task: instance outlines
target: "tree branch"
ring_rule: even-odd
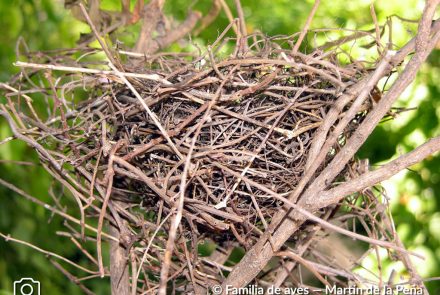
[[[109,233],[113,236],[119,240],[117,241],[110,241],[110,274],[112,295],[130,295],[130,286],[128,266],[128,261],[127,252],[125,248],[119,242],[121,234],[119,229],[110,223],[109,228]],[[137,282],[132,282],[135,288]]]
[[[192,31],[195,26],[197,22],[202,16],[200,12],[196,11],[191,11],[184,22],[180,24],[177,28],[169,32],[164,37],[159,37],[152,41],[152,46],[148,49],[148,53],[153,53],[158,51],[167,47],[173,43],[179,40]]]
[[[213,0],[211,8],[207,15],[206,15],[202,18],[200,22],[200,26],[194,31],[194,35],[198,35],[216,19],[220,12],[222,7],[220,0]]]
[[[148,53],[152,42],[153,36],[153,32],[154,32],[159,21],[162,15],[162,11],[164,4],[165,0],[152,0],[149,4],[144,6],[143,15],[143,22],[140,34],[139,33],[139,38],[136,44],[135,49],[136,52],[144,53]]]
[[[390,89],[379,102],[378,104],[359,127],[341,151],[337,154],[333,160],[314,182],[306,191],[303,195],[298,205],[304,208],[310,208],[310,200],[316,197],[316,193],[322,191],[345,166],[348,160],[352,158],[354,154],[364,142],[398,97],[413,80],[417,72],[421,65],[426,59],[429,53],[434,47],[440,37],[438,29],[431,31],[430,27],[435,7],[439,0],[427,2],[419,28],[419,32],[416,38],[416,44],[424,43],[417,40],[421,38],[430,40],[424,45],[416,45],[416,53],[407,65],[402,73]],[[299,227],[306,219],[295,212],[290,212],[288,217],[282,210],[274,219],[272,223],[277,224],[281,218],[281,222],[276,229],[271,225],[267,233],[272,236],[270,244],[267,239],[261,238],[247,253],[231,272],[228,277],[223,283],[223,287],[229,286],[240,287],[244,286],[257,276],[267,263],[286,241]],[[403,56],[400,54],[396,54],[397,59]],[[432,38],[428,39],[431,34]]]
[[[328,205],[337,203],[346,196],[372,186],[380,182],[389,178],[402,170],[420,162],[430,155],[434,154],[440,150],[440,136],[439,136],[432,139],[410,152],[390,162],[378,169],[364,174],[357,178],[326,191],[318,195],[316,199],[310,199],[310,204],[317,208],[322,208],[328,206]]]

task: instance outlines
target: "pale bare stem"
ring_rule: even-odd
[[[412,58],[404,70],[386,94],[382,98],[372,112],[368,114],[364,122],[358,128],[358,130],[332,161],[314,182],[314,187],[318,187],[322,190],[327,182],[332,180],[345,164],[349,160],[365,141],[379,122],[388,111],[399,96],[414,79],[418,70],[436,44],[440,37],[438,31],[425,46],[418,48],[416,41],[416,53]],[[423,18],[420,27],[420,34],[429,36],[430,28],[430,23],[423,22]],[[429,11],[429,7],[425,10]],[[416,40],[419,39],[418,35]]]
[[[312,220],[317,223],[321,226],[325,228],[345,235],[358,240],[364,241],[371,244],[392,249],[398,251],[408,254],[410,254],[416,257],[422,258],[424,257],[420,255],[412,252],[410,252],[403,248],[396,246],[392,243],[366,237],[341,228],[326,221],[321,218],[314,215],[313,212],[319,209],[309,205],[306,209],[300,205],[295,204],[286,198],[264,187],[244,176],[226,167],[222,166],[218,164],[214,164],[223,170],[231,174],[254,187],[259,189],[270,195],[272,197],[284,203],[286,207],[290,207],[298,215],[303,216],[300,218]]]
[[[130,14],[130,0],[121,0],[122,12],[125,14]]]
[[[108,167],[106,172],[105,179],[107,183],[107,187],[105,196],[102,205],[98,220],[97,235],[97,246],[98,264],[100,273],[102,278],[104,276],[105,272],[103,264],[102,251],[101,241],[102,233],[102,229],[104,225],[104,220],[112,191],[114,178],[114,173],[115,175],[113,164],[115,154],[119,149],[125,145],[125,142],[121,140],[113,147],[110,153],[109,158]],[[119,278],[115,279],[118,280]]]
[[[391,58],[396,54],[393,52],[388,52],[385,56],[363,86],[361,91],[357,95],[357,97],[350,108],[340,120],[333,131],[326,140],[325,144],[321,147],[318,155],[310,154],[308,159],[309,167],[306,166],[306,172],[290,197],[291,200],[296,201],[304,188],[326,157],[331,147],[336,143],[337,139],[349,123],[359,111],[363,103],[367,98],[373,88],[386,73],[390,71],[390,64]],[[348,98],[351,96],[345,96]]]
[[[316,158],[322,150],[322,146],[327,136],[328,132],[338,118],[338,116],[342,111],[346,104],[357,96],[358,96],[371,76],[367,76],[351,87],[342,95],[339,98],[327,114],[323,123],[318,130],[317,134],[313,140],[306,166],[306,170],[314,170],[309,167],[316,162]],[[415,49],[416,38],[411,39],[405,46],[396,53],[392,61],[393,65],[401,63],[408,54]],[[436,20],[432,27],[432,31],[436,32],[440,30],[440,20]],[[389,71],[385,71],[384,76],[390,73]]]
[[[79,286],[84,293],[88,295],[92,295],[95,294],[95,293],[91,291],[91,290],[84,286],[78,278],[72,274],[67,270],[60,264],[54,260],[50,259],[49,261],[62,273],[72,282]]]
[[[120,72],[110,63],[110,66],[122,80],[132,92],[138,100],[147,113],[158,128],[166,140],[170,145],[174,151],[179,157],[179,158],[183,159],[183,156],[177,148],[171,139],[168,133],[164,128],[158,119],[156,115],[150,109],[143,98],[140,95],[130,82],[126,79],[122,73]]]
[[[15,66],[25,68],[44,69],[60,71],[64,71],[76,73],[92,74],[101,75],[110,80],[108,81],[112,81],[116,78],[116,82],[123,83],[116,77],[121,75],[125,77],[131,78],[135,78],[148,80],[155,81],[170,85],[171,83],[164,79],[160,78],[160,76],[156,74],[147,74],[129,73],[118,71],[119,72],[104,70],[100,70],[96,69],[75,67],[66,66],[62,66],[47,64],[41,64],[31,63],[18,61],[14,63]]]
[[[85,210],[83,204],[86,200],[82,194],[75,189],[76,188],[69,183],[69,182],[62,178],[57,174],[53,172],[50,168],[43,163],[43,167],[45,167],[47,172],[53,176],[58,181],[70,191],[76,202],[80,211],[81,231],[81,236],[84,241],[85,233]]]
[[[228,19],[230,24],[233,24],[233,29],[235,33],[235,35],[239,36],[239,29],[235,19],[228,5],[225,0],[219,0],[224,11]]]
[[[380,54],[383,48],[383,46],[381,42],[381,38],[380,27],[377,20],[377,17],[374,6],[374,3],[371,3],[370,6],[370,13],[371,15],[375,26],[376,40],[377,49],[379,53]]]
[[[144,253],[141,259],[139,267],[135,273],[133,284],[138,281],[139,276],[143,266],[147,258],[148,252],[152,245],[159,231],[167,221],[169,218],[169,217],[175,212],[171,211],[170,212],[161,222],[156,229],[151,237],[147,246],[144,251]],[[132,270],[133,272],[134,274],[134,270]]]
[[[19,132],[15,123],[10,115],[7,111],[3,104],[2,106],[1,104],[2,111],[0,111],[0,115],[4,117],[8,122],[10,128],[15,138],[19,139],[25,142],[30,146],[34,148],[40,152],[47,160],[57,171],[61,171],[61,165],[48,153],[46,149],[32,138],[26,136]]]
[[[15,137],[11,136],[6,138],[5,138],[0,141],[0,146],[11,141],[15,139]]]
[[[254,152],[254,154],[243,170],[242,169],[241,176],[247,175],[246,174],[252,165],[255,160],[261,152],[265,146],[267,141],[270,137],[276,126],[288,111],[295,103],[298,98],[303,92],[306,89],[302,89],[296,93],[294,98],[292,98],[288,106],[278,114],[275,121],[273,125],[271,125],[266,135],[258,147]],[[214,207],[218,209],[227,207],[228,200],[232,196],[239,185],[242,179],[237,179],[232,188],[223,200]]]
[[[273,286],[280,287],[289,276],[292,271],[297,265],[297,261],[288,261],[280,267],[280,269],[276,272],[275,277],[273,281]],[[310,232],[308,232],[308,236],[302,243],[298,243],[293,250],[296,254],[300,256],[300,257],[304,255],[314,241],[315,236],[322,228],[318,226],[314,226]],[[330,217],[337,210],[328,210],[323,219],[327,221]]]
[[[0,83],[0,87],[4,88],[11,91],[15,93],[20,97],[20,96],[24,97],[29,108],[31,112],[33,117],[40,122],[41,122],[41,120],[34,109],[32,105],[33,101],[31,97],[25,94],[21,93],[21,91],[5,83],[1,82]]]

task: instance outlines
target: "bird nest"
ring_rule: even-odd
[[[220,282],[224,272],[230,269],[225,264],[230,249],[238,246],[249,249],[264,233],[275,214],[282,209],[288,196],[292,194],[304,174],[311,144],[324,117],[340,95],[369,72],[358,63],[339,64],[337,51],[325,52],[317,50],[307,55],[287,49],[266,38],[261,38],[254,43],[246,53],[224,56],[208,48],[205,54],[168,53],[146,56],[120,52],[121,56],[113,58],[108,71],[107,64],[93,57],[102,52],[94,49],[73,50],[28,54],[29,62],[16,64],[26,69],[8,85],[20,99],[11,110],[10,124],[13,128],[26,130],[27,137],[23,139],[36,149],[44,166],[72,195],[79,209],[81,232],[72,231],[73,236],[86,238],[90,231],[97,231],[97,254],[102,266],[101,239],[116,240],[103,231],[106,219],[112,226],[120,228],[120,245],[135,255],[134,273],[146,283],[140,289],[155,288],[159,279],[164,250],[169,239],[176,242],[171,263],[171,279],[195,276],[197,281]],[[326,162],[330,161],[369,111],[374,102],[370,97],[328,153]],[[356,176],[360,165],[353,159],[334,181],[342,182]],[[46,102],[47,116],[35,110],[30,96]],[[371,193],[362,204],[372,210],[377,201]],[[337,216],[342,207],[331,206],[320,213],[331,212],[326,216]],[[301,243],[310,222],[291,241]],[[216,256],[202,257],[211,254],[207,242],[214,242]],[[194,272],[189,274],[183,270],[190,261]],[[353,215],[356,199],[350,201]]]
[[[136,212],[148,212],[150,221],[155,223],[174,209],[180,192],[184,191],[183,230],[220,241],[238,241],[247,247],[261,235],[265,225],[282,205],[283,201],[273,197],[268,191],[287,197],[295,188],[304,172],[308,152],[315,133],[329,109],[345,87],[356,83],[362,72],[330,62],[324,57],[298,54],[291,55],[288,50],[275,50],[265,56],[259,55],[243,58],[228,58],[218,61],[197,58],[192,63],[176,55],[162,55],[136,66],[127,66],[113,75],[99,70],[92,76],[83,77],[75,81],[73,73],[53,79],[45,73],[52,86],[42,92],[55,104],[48,103],[47,108],[55,108],[49,121],[30,115],[22,118],[35,134],[40,132],[38,140],[60,160],[71,165],[71,169],[60,169],[60,178],[66,173],[80,175],[87,183],[92,179],[104,188],[109,179],[99,177],[109,169],[110,153],[115,161],[111,200],[119,200],[126,210]],[[70,61],[65,55],[60,62],[68,70],[86,72],[88,64]],[[370,106],[366,105],[341,136],[340,143],[360,123]],[[89,99],[76,103],[68,96],[78,96],[76,92],[85,90]],[[99,196],[92,195],[91,202],[99,201]]]

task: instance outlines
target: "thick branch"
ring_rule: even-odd
[[[146,53],[151,45],[151,43],[156,26],[160,19],[162,15],[162,9],[164,5],[165,0],[152,0],[149,4],[144,6],[143,17],[144,17],[142,26],[140,34],[139,33],[139,38],[135,47],[135,52]]]
[[[110,267],[111,289],[113,295],[130,295],[130,287],[128,265],[127,250],[119,243],[120,235],[119,229],[110,223],[109,230],[111,235],[118,239],[118,241],[110,241]],[[135,284],[135,282],[132,283]]]
[[[327,184],[331,182],[335,176],[339,174],[348,161],[365,141],[368,136],[390,108],[396,99],[413,80],[419,68],[435,45],[440,36],[439,32],[435,32],[435,34],[426,46],[417,46],[416,53],[391,88],[375,108],[368,116],[342,150],[338,153],[330,164],[321,174],[314,183],[304,194],[298,205],[307,208],[310,200],[315,197],[317,193],[323,190]],[[245,286],[248,283],[256,276],[284,243],[299,227],[306,219],[300,215],[294,212],[284,219],[272,235],[271,244],[265,239],[261,239],[245,256],[234,268],[226,280],[224,281],[223,286],[230,285],[237,287]],[[429,37],[430,33],[430,24],[427,25],[426,19],[432,18],[433,14],[430,5],[437,5],[432,2],[428,2],[419,29],[419,35]]]
[[[207,15],[202,18],[200,22],[200,26],[194,31],[194,35],[198,35],[216,19],[220,12],[222,7],[221,4],[220,0],[213,0],[211,8]]]
[[[315,162],[318,155],[321,151],[323,145],[326,140],[327,135],[330,129],[334,124],[345,105],[355,97],[359,95],[360,91],[364,88],[367,82],[371,79],[371,75],[370,75],[360,81],[349,89],[341,96],[327,114],[323,123],[317,131],[317,136],[313,140],[306,166],[306,170],[309,169],[313,162]],[[397,52],[391,62],[395,65],[401,63],[410,52],[414,51],[416,42],[416,38],[414,38]],[[436,20],[432,26],[432,32],[440,31],[440,20]],[[390,72],[385,72],[384,75],[386,75]]]
[[[337,203],[346,196],[372,186],[380,182],[389,178],[404,169],[420,162],[427,157],[440,150],[440,136],[434,138],[410,152],[390,162],[376,170],[368,172],[355,179],[351,180],[332,189],[326,191],[321,194],[317,195],[314,205],[319,208],[325,207],[331,204]],[[311,203],[314,201],[312,197]]]
[[[169,46],[173,43],[181,39],[192,31],[195,26],[197,22],[202,16],[200,12],[196,11],[191,11],[184,22],[180,24],[177,28],[169,32],[163,37],[159,37],[152,41],[152,44],[148,50],[148,53],[153,53],[165,48]]]

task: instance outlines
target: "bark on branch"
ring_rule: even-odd
[[[402,170],[420,162],[430,155],[434,154],[440,150],[440,136],[434,138],[412,151],[390,162],[378,169],[364,174],[357,178],[317,195],[316,198],[310,198],[310,204],[314,204],[315,208],[322,208],[332,204],[338,203],[343,198],[353,193],[361,191],[391,177]]]
[[[118,228],[111,224],[110,223],[109,230],[111,235],[118,239],[118,241],[110,241],[110,271],[111,285],[112,295],[130,295],[130,286],[128,264],[128,259],[126,250],[119,241],[121,236],[120,232]],[[132,283],[135,284],[135,282]]]
[[[431,21],[437,5],[439,1],[428,1],[426,6],[419,26],[419,30],[415,42],[409,42],[409,47],[415,48],[416,52],[401,74],[390,89],[357,130],[344,147],[335,157],[333,160],[314,182],[302,195],[298,205],[306,209],[310,208],[310,204],[319,192],[323,191],[326,187],[341,170],[365,141],[395,101],[408,85],[413,81],[418,70],[438,41],[440,37],[439,28],[437,24],[431,28]],[[274,219],[265,236],[251,248],[237,265],[236,265],[223,284],[223,290],[225,290],[227,285],[237,287],[242,287],[249,283],[257,275],[291,235],[295,233],[300,226],[306,219],[295,211],[281,212]],[[396,62],[398,58],[405,58],[400,51],[395,57],[393,61]],[[409,48],[405,48],[406,53]]]

